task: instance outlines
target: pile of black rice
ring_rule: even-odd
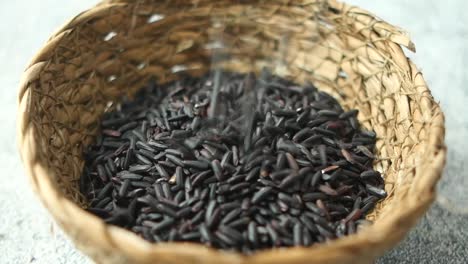
[[[81,191],[90,202],[88,210],[108,222],[131,230],[145,239],[153,242],[176,241],[200,242],[221,249],[235,249],[248,254],[256,250],[275,247],[306,246],[355,233],[360,226],[369,223],[364,217],[386,194],[380,173],[372,169],[376,136],[374,132],[362,130],[356,118],[357,110],[345,111],[330,94],[319,91],[311,84],[301,87],[280,77],[264,74],[258,78],[252,74],[219,72],[199,78],[189,77],[164,85],[150,84],[132,99],[119,104],[114,111],[105,114],[102,121],[102,131],[94,145],[90,146],[85,154],[86,163],[81,182]]]

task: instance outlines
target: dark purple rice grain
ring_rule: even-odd
[[[182,167],[178,166],[180,167],[177,167],[175,172],[176,180],[176,184],[178,187],[182,189],[184,185],[184,175]]]
[[[262,164],[263,161],[267,158],[266,155],[261,155],[250,161],[246,164],[245,169],[249,171],[250,170]]]
[[[285,131],[284,128],[280,127],[279,128],[280,124],[275,124],[275,126],[269,126],[264,128],[265,133],[270,136],[274,136],[283,135]]]
[[[146,196],[138,197],[136,200],[137,202],[142,203],[149,206],[147,210],[150,211],[152,209],[151,206],[155,206],[158,202],[159,204],[158,200],[157,200],[150,195],[144,195]]]
[[[347,234],[350,235],[356,233],[356,225],[354,221],[349,221],[347,224]]]
[[[368,157],[368,158],[373,159],[376,157],[374,155],[367,147],[363,146],[356,146],[356,150],[361,153]]]
[[[255,215],[253,221],[254,219],[255,223],[263,226],[267,224],[269,222],[261,215],[257,214]]]
[[[163,217],[163,215],[156,213],[150,213],[146,215],[146,218],[150,220],[156,221],[162,219]]]
[[[341,168],[343,167],[347,167],[349,163],[346,159],[341,159],[343,160],[339,160],[332,163],[331,165],[337,166]]]
[[[187,221],[183,220],[180,225],[178,230],[180,234],[185,233],[190,231],[188,230],[193,230],[193,224],[195,223],[192,217],[192,219]]]
[[[128,179],[129,180],[137,180],[137,181],[142,179],[143,177],[143,176],[138,174],[127,171],[122,171],[118,173],[117,172],[117,176],[122,179],[124,180]]]
[[[345,223],[340,223],[336,229],[335,234],[337,238],[341,238],[341,237],[345,236],[346,232],[346,228],[347,228]]]
[[[143,165],[133,165],[129,167],[128,171],[131,172],[136,173],[147,172],[151,167],[151,165],[146,165],[147,164]]]
[[[279,186],[279,188],[284,189],[286,189],[293,184],[301,180],[301,178],[297,172],[293,172],[290,174],[282,180]]]
[[[151,241],[187,241],[202,242],[218,248],[234,248],[248,254],[256,250],[276,246],[305,246],[355,232],[361,218],[376,205],[379,199],[386,197],[383,178],[378,172],[371,170],[374,154],[370,151],[375,148],[376,133],[359,129],[356,110],[344,112],[333,98],[310,85],[302,89],[294,84],[266,73],[257,81],[250,76],[222,73],[229,76],[231,83],[211,77],[187,78],[159,87],[153,83],[144,96],[137,95],[135,103],[123,102],[121,113],[106,113],[102,125],[102,130],[95,147],[90,149],[86,171],[80,181],[80,189],[91,200],[92,212],[104,218],[106,222],[123,226]],[[205,116],[215,108],[219,113],[215,120]],[[250,91],[255,91],[256,103],[249,101]],[[209,92],[215,85],[220,89],[219,94]],[[244,102],[253,103],[246,112]],[[251,121],[245,129],[246,120]]]
[[[386,191],[382,189],[380,189],[371,185],[367,184],[366,183],[366,188],[369,193],[374,195],[379,198],[385,198],[387,195]]]
[[[322,136],[320,135],[313,135],[304,140],[301,144],[306,147],[310,147],[314,146],[314,145],[322,140]]]
[[[300,168],[296,160],[292,155],[291,153],[287,153],[285,154],[286,156],[287,162],[290,168],[295,171],[298,171]]]
[[[215,239],[214,239],[213,235],[204,223],[202,223],[199,227],[199,231],[202,238],[205,242],[211,244],[213,243]]]
[[[277,232],[274,229],[271,225],[272,224],[267,224],[266,227],[268,234],[271,240],[275,247],[276,246],[277,246],[280,241],[279,241]]]
[[[216,185],[214,184],[210,184],[209,187],[209,199],[211,200],[215,200],[216,194]]]
[[[230,187],[230,192],[237,192],[245,189],[249,187],[250,185],[250,183],[246,182],[243,182],[239,183]]]
[[[327,160],[326,150],[326,146],[324,145],[319,145],[318,147],[318,151],[321,162],[321,164],[325,166],[326,164],[327,166],[327,162],[328,158]]]
[[[154,156],[153,159],[153,160],[158,161],[165,157],[166,157],[166,153],[164,152],[160,152],[160,153]]]
[[[129,186],[130,184],[130,180],[125,180],[121,186],[120,185],[119,191],[118,193],[119,197],[125,197],[127,195]]]
[[[195,177],[194,177],[192,181],[192,185],[195,187],[201,185],[206,180],[210,177],[211,171],[205,171],[200,173]]]
[[[280,170],[285,168],[287,163],[286,156],[284,152],[279,152],[277,156],[276,169],[276,170]]]
[[[216,230],[215,235],[217,238],[228,246],[235,247],[237,245],[235,241],[232,238],[225,234],[219,231],[217,231]]]
[[[357,197],[353,204],[353,209],[355,210],[361,208],[362,198],[363,197],[358,196],[360,197]]]
[[[158,164],[165,167],[169,169],[174,168],[177,166],[172,163],[173,162],[167,161],[158,161],[157,164]]]
[[[296,161],[298,164],[299,165],[302,167],[310,167],[314,164],[309,160],[301,159],[296,159]]]
[[[184,165],[183,161],[179,158],[173,155],[167,154],[166,157],[168,160],[169,161],[173,163],[175,165],[181,167],[185,166]]]
[[[241,209],[245,211],[249,209],[250,207],[250,201],[248,197],[244,198],[243,199],[241,205],[240,204]]]
[[[144,176],[142,180],[151,184],[155,182],[155,179],[154,178],[150,176],[146,176],[145,178]]]
[[[355,164],[357,163],[357,167],[358,165],[359,167],[360,163],[364,164],[368,162],[369,160],[369,158],[368,157],[364,157],[352,154],[351,154]]]
[[[343,156],[344,156],[346,160],[352,164],[354,164],[356,162],[355,159],[352,154],[345,149],[341,149],[341,152]]]
[[[139,153],[135,153],[135,157],[136,157],[140,165],[141,164],[148,164],[148,165],[152,164],[152,161],[143,155],[142,155]],[[130,150],[129,151],[130,153]]]
[[[303,231],[303,242],[302,240],[303,246],[310,246],[313,242],[312,236],[311,235],[308,231],[307,228],[304,227],[302,233]]]
[[[207,208],[205,215],[205,222],[206,222],[211,218],[212,214],[215,209],[217,204],[216,205],[216,201],[212,200],[211,200],[208,205]]]
[[[250,222],[248,226],[248,240],[253,247],[255,247],[257,246],[259,242],[258,239],[257,226],[255,222]]]
[[[224,234],[229,237],[237,244],[241,243],[243,239],[243,237],[241,233],[235,229],[228,226],[223,225],[221,226],[220,226],[218,230]]]
[[[223,168],[227,165],[225,164],[230,164],[232,162],[233,158],[233,152],[231,151],[226,152],[223,156],[223,157],[221,161],[221,165]]]
[[[156,165],[155,167],[160,176],[166,179],[169,179],[170,177],[169,173],[165,170],[163,166],[159,165]]]
[[[224,175],[223,175],[221,163],[217,160],[213,160],[211,163],[211,166],[214,173],[216,177],[220,182],[224,180]]]
[[[177,212],[169,206],[165,204],[161,203],[159,203],[155,205],[155,209],[159,212],[164,214],[172,218],[176,219],[177,217]],[[160,200],[161,202],[161,199]]]
[[[172,200],[173,199],[171,189],[170,191],[170,186],[168,182],[162,181],[161,184],[164,195],[164,197],[170,200]]]
[[[370,203],[374,203],[378,201],[379,199],[377,197],[373,196],[370,196],[366,197],[364,200],[363,198],[362,204],[366,205]]]
[[[289,207],[300,208],[301,208],[301,206],[300,202],[296,199],[295,199],[291,196],[285,193],[282,193],[282,192],[278,194],[278,199],[282,201],[288,205]]]
[[[328,213],[324,209],[319,207],[313,203],[309,202],[305,203],[306,208],[312,212],[316,214],[322,216],[324,216]]]
[[[241,207],[241,203],[238,201],[234,201],[232,202],[228,202],[221,205],[220,206],[221,209],[226,212],[229,211],[233,210],[233,209]]]
[[[108,158],[110,159],[107,159],[107,163],[106,164],[107,166],[110,170],[112,174],[115,174],[117,172],[117,168],[115,163],[111,160],[113,159]]]
[[[353,171],[347,169],[343,169],[341,172],[343,173],[341,174],[352,178],[358,178],[361,176],[357,173],[356,173]]]
[[[277,203],[281,211],[282,212],[284,213],[288,211],[289,209],[289,205],[281,200],[277,200]]]
[[[304,139],[306,138],[314,132],[309,128],[306,127],[306,128],[301,129],[300,131],[295,134],[293,138],[292,138],[294,142],[300,142]]]
[[[153,187],[155,191],[156,197],[160,199],[160,198],[164,198],[164,193],[162,187],[162,185],[158,183],[155,183],[153,186]]]
[[[215,158],[208,150],[204,149],[203,150],[199,150],[201,151],[199,152],[202,157],[210,161],[214,160]]]
[[[234,228],[243,228],[248,225],[251,221],[252,220],[248,217],[243,217],[231,222],[229,225],[230,226]]]
[[[139,187],[144,188],[151,187],[151,183],[150,183],[143,181],[131,181],[130,184],[132,187]]]
[[[256,204],[257,203],[261,201],[273,191],[274,190],[270,187],[264,187],[257,192],[256,192],[252,198],[252,203]]]
[[[329,166],[321,170],[321,173],[324,174],[335,171],[335,170],[339,169],[339,166],[335,165],[331,165],[333,166]]]
[[[203,170],[208,169],[210,166],[209,162],[197,160],[184,160],[183,163],[185,166],[196,169]]]
[[[322,135],[326,137],[321,138],[323,139],[327,139],[327,137],[331,137],[332,138],[336,137],[336,133],[330,130],[325,129],[320,127],[315,127],[311,129],[313,130],[312,131]],[[336,143],[332,140],[329,142],[333,142],[329,144],[336,145]]]
[[[282,170],[276,171],[270,174],[270,176],[273,180],[277,181],[281,181],[283,179],[287,176],[291,174],[291,169],[286,169]]]
[[[118,128],[119,133],[120,132],[124,132],[135,128],[138,126],[138,123],[134,121],[130,122],[129,122],[125,124]],[[125,120],[121,120],[124,121],[120,123],[123,123],[128,122]]]
[[[272,222],[271,220],[271,225],[280,235],[284,237],[288,237],[292,235],[291,234],[289,230],[283,225],[278,221],[277,220],[273,220]]]
[[[94,207],[100,209],[104,208],[107,204],[108,204],[113,200],[109,197],[105,197],[105,198],[99,201]]]
[[[133,130],[131,131],[133,135],[137,138],[139,139],[137,140],[143,141],[143,142],[147,140],[145,135],[143,135],[143,133],[141,131],[137,130]]]
[[[192,208],[188,207],[184,207],[186,208],[183,208],[178,211],[177,211],[176,215],[177,217],[176,216],[177,219],[184,218],[191,214],[192,212]]]
[[[370,202],[366,204],[362,207],[361,211],[364,213],[362,214],[365,214],[367,213],[375,207],[375,202]]]
[[[303,245],[303,229],[301,224],[299,223],[301,222],[297,222],[294,226],[293,230],[294,244],[295,246],[299,246]]]
[[[180,204],[185,197],[184,196],[184,192],[181,190],[179,190],[176,195],[175,194],[173,201],[174,199],[174,202],[180,205]]]
[[[340,114],[339,119],[347,119],[351,117],[356,117],[359,112],[359,111],[354,109],[349,111],[348,111]]]
[[[199,211],[191,220],[191,222],[194,226],[195,225],[199,223],[203,220],[203,216],[206,214],[205,210],[203,210]]]
[[[146,191],[143,189],[140,188],[136,189],[130,192],[128,192],[127,197],[133,198],[136,197],[143,195]]]
[[[193,232],[182,234],[180,237],[184,240],[188,241],[197,240],[201,238],[201,235],[199,231],[193,231]]]
[[[102,181],[102,182],[106,182],[108,181],[108,177],[106,173],[103,165],[98,165],[97,167],[97,171],[98,175]]]
[[[111,191],[112,191],[113,186],[112,182],[107,183],[100,191],[99,191],[97,196],[96,198],[97,200],[101,200]]]
[[[149,142],[148,140],[148,144],[153,147],[159,150],[165,150],[169,148],[169,146],[156,141],[154,141],[150,140]]]
[[[276,146],[276,148],[279,150],[283,150],[283,151],[298,155],[300,155],[301,152],[299,148],[291,141],[281,138],[277,141]]]
[[[214,210],[210,217],[205,222],[209,228],[213,228],[212,227],[217,225],[221,218],[221,210],[219,207],[215,209]]]
[[[256,141],[254,145],[254,148],[260,148],[268,144],[269,144],[269,138],[265,137],[263,137],[257,140]]]
[[[136,141],[135,147],[141,150],[145,150],[149,151],[153,153],[156,152],[156,149],[155,149],[148,144],[142,141],[138,141],[137,143]]]
[[[352,221],[358,220],[361,216],[362,214],[362,210],[360,209],[354,209],[352,212],[347,215],[345,219],[341,220],[345,223],[349,223],[347,222]]]
[[[224,218],[220,221],[221,225],[224,225],[229,223],[239,216],[241,214],[242,210],[240,208],[236,208],[224,216]]]
[[[176,240],[178,235],[178,233],[176,229],[171,229],[169,233],[168,240],[169,241],[171,242]]]
[[[376,177],[381,177],[380,173],[377,171],[372,170],[369,170],[362,172],[360,175],[361,178],[365,180],[369,179],[378,178]]]

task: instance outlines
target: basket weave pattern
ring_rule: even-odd
[[[55,219],[81,250],[100,263],[358,263],[368,263],[399,242],[434,200],[435,186],[441,175],[446,155],[444,140],[444,116],[428,89],[421,73],[403,53],[401,46],[414,51],[414,45],[403,31],[375,17],[367,11],[331,0],[287,0],[214,1],[206,0],[138,1],[104,1],[95,7],[76,16],[55,34],[32,60],[21,81],[19,100],[18,140],[23,160],[33,188]],[[103,221],[81,209],[87,205],[77,188],[83,165],[82,152],[99,131],[99,120],[103,113],[112,109],[112,104],[124,95],[132,95],[153,76],[161,83],[181,77],[171,70],[175,65],[194,75],[201,75],[214,66],[240,72],[259,71],[265,66],[273,66],[275,73],[300,83],[311,81],[321,89],[334,95],[346,109],[360,109],[359,119],[365,128],[375,130],[378,136],[376,169],[383,173],[389,195],[369,216],[376,223],[353,236],[308,248],[293,248],[285,250],[269,250],[249,256],[218,251],[196,244],[151,244],[124,229],[106,225]],[[228,44],[216,50],[216,54],[231,58],[214,62],[212,58],[214,50],[205,46],[214,39],[220,39]],[[163,15],[162,20],[150,21],[154,14]]]

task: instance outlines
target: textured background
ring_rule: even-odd
[[[439,186],[439,198],[432,208],[403,243],[380,259],[377,263],[465,263],[468,255],[468,177],[468,163],[463,163],[467,158],[468,114],[466,102],[468,98],[468,76],[465,72],[468,66],[468,17],[465,13],[468,3],[463,0],[449,0],[445,1],[429,0],[397,0],[389,1],[349,0],[350,3],[358,5],[375,13],[389,22],[401,26],[410,32],[418,50],[418,54],[408,54],[423,71],[435,98],[440,101],[447,118],[447,144],[449,148],[449,157],[443,180]],[[31,192],[18,157],[15,141],[16,94],[20,76],[28,61],[47,39],[50,34],[67,20],[81,11],[95,4],[97,0],[45,0],[39,1],[17,0],[17,1],[0,1],[0,120],[3,127],[0,131],[0,204],[0,263],[91,263],[88,259],[78,252],[64,236]]]

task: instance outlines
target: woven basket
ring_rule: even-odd
[[[403,31],[375,17],[367,11],[331,0],[248,0],[201,0],[141,1],[121,0],[103,2],[75,17],[55,34],[34,58],[24,74],[20,87],[18,132],[20,149],[32,186],[55,219],[81,250],[100,263],[354,263],[369,263],[399,242],[429,207],[435,196],[435,186],[441,175],[446,155],[444,140],[444,116],[428,89],[421,73],[403,53],[401,46],[413,51],[415,47]],[[359,119],[366,128],[375,130],[378,136],[376,169],[383,173],[389,196],[367,217],[376,223],[355,235],[311,247],[263,251],[249,256],[215,250],[201,245],[188,243],[152,244],[121,228],[107,225],[102,220],[81,209],[87,205],[77,188],[83,165],[82,153],[86,145],[91,144],[99,129],[100,118],[110,104],[125,95],[132,95],[152,77],[163,83],[180,77],[181,73],[174,73],[175,67],[193,75],[200,75],[216,66],[240,72],[259,71],[265,66],[272,66],[275,73],[300,83],[311,81],[321,89],[334,95],[346,109],[355,108],[360,110]],[[218,39],[228,44],[215,49],[207,45]],[[227,60],[212,60],[214,52]]]

